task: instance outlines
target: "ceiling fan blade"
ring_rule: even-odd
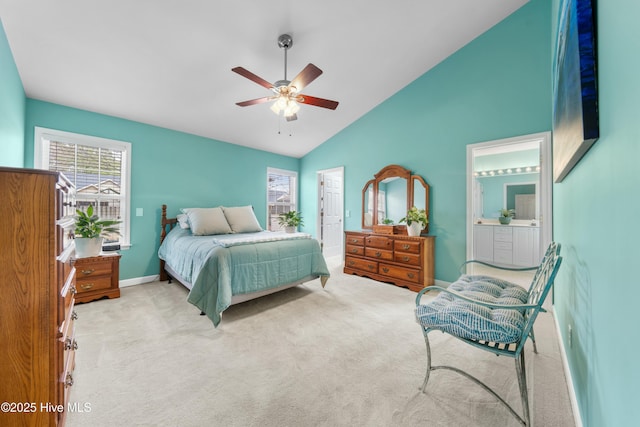
[[[286,120],[288,121],[292,121],[297,120],[297,115],[295,114],[293,114],[289,116],[286,116]]]
[[[323,73],[321,69],[310,63],[290,82],[289,87],[295,87],[297,92],[299,92]]]
[[[249,79],[258,84],[268,89],[272,89],[274,88],[273,84],[265,80],[249,71],[242,67],[236,67],[231,70],[237,73],[242,76]]]
[[[333,110],[337,108],[339,102],[311,96],[300,94],[296,100],[296,101],[304,104],[316,106]]]
[[[275,98],[273,97],[261,97],[263,98],[259,98],[242,102],[239,102],[235,104],[242,107],[250,106],[253,105],[267,102]]]

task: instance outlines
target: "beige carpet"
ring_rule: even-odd
[[[120,299],[98,301],[78,306],[77,335],[79,344],[71,400],[81,407],[89,403],[90,412],[68,414],[67,427],[124,426],[512,426],[519,425],[506,409],[478,386],[449,371],[434,371],[425,395],[419,392],[424,373],[425,350],[423,337],[413,315],[415,293],[405,289],[341,273],[341,266],[335,263],[326,290],[317,281],[229,308],[217,329],[186,300],[187,290],[177,283],[158,282],[124,288]],[[528,375],[534,426],[574,426],[551,313],[542,315],[537,324],[538,356],[527,346]],[[443,334],[431,333],[434,363],[456,363],[497,388],[520,413],[521,409],[513,360],[472,349]]]

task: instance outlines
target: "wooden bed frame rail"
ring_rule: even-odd
[[[169,231],[178,223],[177,218],[167,218],[166,212],[167,206],[163,203],[161,213],[161,224],[160,243],[161,245],[166,236],[168,231]],[[169,277],[165,269],[165,264],[164,260],[160,260],[160,281],[165,281],[169,279]]]

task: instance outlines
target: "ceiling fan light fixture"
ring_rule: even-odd
[[[338,107],[338,102],[320,98],[304,95],[298,92],[302,90],[322,74],[322,70],[310,63],[291,80],[287,80],[287,50],[292,46],[293,42],[292,37],[287,34],[282,34],[278,40],[278,46],[284,50],[284,79],[279,80],[272,84],[242,67],[233,67],[232,71],[272,91],[274,96],[260,98],[236,103],[239,106],[244,107],[274,100],[270,108],[274,113],[279,115],[281,111],[288,121],[297,120],[296,114],[300,109],[300,104],[305,104],[334,110]]]
[[[286,117],[290,117],[294,115],[300,110],[300,106],[294,101],[293,100],[289,100],[287,104],[287,106],[284,111],[284,116]]]

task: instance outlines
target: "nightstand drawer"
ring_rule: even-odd
[[[83,263],[77,267],[77,276],[78,280],[82,280],[84,278],[103,275],[111,275],[111,262],[108,258],[106,261]]]
[[[111,287],[111,283],[112,281],[111,276],[100,276],[102,277],[82,278],[78,277],[76,285],[77,291],[80,294],[84,292],[93,291],[103,289],[107,289]]]

